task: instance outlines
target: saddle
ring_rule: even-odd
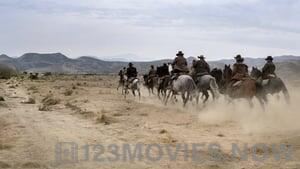
[[[269,84],[271,79],[275,79],[277,76],[273,74],[268,74],[266,79],[263,79],[262,81],[262,85],[265,86]]]
[[[196,73],[196,74],[192,76],[194,81],[196,82],[194,83],[198,83],[201,79],[201,77],[207,75],[211,75],[207,72],[202,72],[200,73]]]
[[[207,72],[200,72],[202,73],[197,73],[196,75],[197,77],[201,77],[205,75],[211,75]]]
[[[241,81],[235,81],[237,82],[233,83],[232,87],[235,88],[241,86],[241,85],[243,81],[239,80]]]
[[[179,76],[188,74],[185,72],[177,72],[179,73],[174,73],[171,77],[172,82],[173,80],[177,80]]]
[[[147,84],[149,84],[154,81],[155,76],[149,76],[147,80]]]
[[[232,78],[232,80],[235,80],[240,81],[245,80],[245,75],[240,73],[236,73]]]
[[[136,77],[131,77],[133,78],[129,78],[127,81],[127,82],[126,86],[129,87],[130,87],[130,86],[133,82],[135,80],[139,78]]]
[[[266,76],[266,77],[262,79],[262,85],[265,86],[269,84],[272,78],[273,79],[277,78],[278,77],[274,74],[269,74],[267,75]]]

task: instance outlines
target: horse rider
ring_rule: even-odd
[[[122,67],[124,68],[120,70],[118,75],[119,75],[120,80],[118,81],[123,82],[124,80],[124,76],[126,73],[126,67]]]
[[[200,77],[204,75],[209,75],[210,73],[210,68],[209,64],[205,61],[205,57],[202,55],[197,57],[200,59],[196,61],[193,65],[194,72],[193,77],[195,81],[198,78],[196,77]]]
[[[147,84],[150,84],[148,83],[152,80],[154,80],[152,79],[156,77],[156,73],[157,73],[153,65],[152,64],[148,74]]]
[[[127,82],[131,83],[136,77],[137,79],[137,74],[138,74],[137,70],[134,66],[133,68],[133,64],[131,63],[129,63],[129,66],[126,71],[127,81]]]
[[[275,72],[276,68],[275,64],[273,62],[273,58],[272,56],[268,56],[265,60],[267,61],[263,68],[262,69],[262,78],[263,80],[267,80],[273,78],[277,77],[276,76]]]
[[[197,60],[195,59],[193,59],[192,64],[190,69],[190,73],[192,76],[195,75],[195,68],[194,68],[196,64]]]
[[[188,67],[187,61],[185,57],[184,58],[184,53],[181,51],[179,51],[176,55],[176,57],[173,62],[172,64],[173,68],[173,72],[171,73],[175,74],[175,78],[176,78],[180,75],[178,74],[185,74],[189,72]]]
[[[237,55],[235,58],[236,62],[233,66],[232,77],[232,87],[238,86],[241,82],[247,78],[249,78],[248,67],[244,62],[244,58],[240,55]]]

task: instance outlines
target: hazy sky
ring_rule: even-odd
[[[149,60],[161,58],[173,58],[178,50],[183,50],[187,56],[206,55],[209,60],[213,60],[221,58],[231,58],[238,53],[248,57],[264,57],[268,55],[282,55],[287,54],[300,55],[300,0],[0,0],[0,52],[13,56],[19,56],[26,52],[61,52],[70,57],[76,57],[84,55],[101,56],[108,56],[131,53],[141,56],[135,60]]]

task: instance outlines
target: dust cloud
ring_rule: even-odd
[[[283,95],[268,95],[269,102],[265,107],[265,112],[262,108],[256,99],[253,100],[254,104],[254,108],[251,108],[248,102],[244,100],[235,100],[234,102],[230,103],[223,97],[216,101],[208,103],[205,107],[199,114],[199,122],[211,124],[218,124],[227,122],[232,121],[239,123],[242,128],[245,132],[257,133],[272,132],[291,132],[296,131],[300,129],[300,125],[299,120],[300,116],[299,112],[300,92],[300,88],[294,88],[290,89],[291,101],[288,105],[284,99]]]

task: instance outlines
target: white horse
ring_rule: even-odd
[[[208,91],[212,91],[211,92],[214,100],[215,99],[219,97],[218,86],[216,82],[216,80],[213,76],[209,75],[202,75],[204,76],[197,77],[197,87],[200,93],[201,92],[205,96],[204,103],[208,100],[209,96]],[[197,103],[199,99],[197,97]]]
[[[180,75],[177,79],[172,81],[170,85],[170,89],[168,94],[165,100],[165,104],[167,104],[168,100],[170,97],[173,98],[173,96],[179,93],[181,94],[183,101],[183,106],[185,106],[189,99],[194,96],[194,97],[198,98],[199,93],[198,93],[196,84],[195,83],[191,76],[187,75]]]
[[[129,90],[131,90],[133,95],[136,96],[136,90],[138,93],[139,99],[141,99],[141,83],[139,79],[138,78],[130,79],[127,80],[127,76],[125,79],[126,84],[125,82],[124,92],[125,90],[124,94],[125,92],[124,96],[126,99],[127,95],[128,93],[129,95]]]

